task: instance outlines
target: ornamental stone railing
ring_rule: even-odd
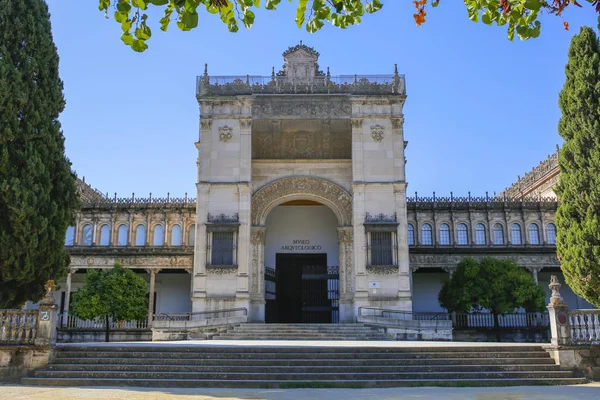
[[[331,94],[378,95],[406,95],[405,76],[396,74],[386,75],[364,75],[316,76],[308,80],[296,81],[285,76],[253,76],[249,75],[241,76],[210,76],[206,74],[197,77],[197,96],[200,97],[263,94]]]
[[[487,192],[485,196],[471,196],[470,192],[465,196],[454,196],[452,192],[447,196],[436,196],[435,192],[430,196],[420,196],[415,191],[415,197],[407,196],[406,200],[409,209],[461,209],[465,208],[476,209],[513,209],[528,208],[555,209],[559,206],[556,198],[550,197],[520,197],[498,196],[489,196]]]
[[[600,345],[600,310],[595,310],[569,310],[567,314],[568,324],[570,327],[570,344],[582,344],[586,345],[593,344]]]
[[[39,311],[35,310],[0,310],[0,344],[16,344],[20,345],[27,344],[34,344],[37,335]]]
[[[552,339],[552,345],[557,346],[600,345],[600,309],[591,309],[569,310],[560,293],[561,285],[556,276],[552,275],[549,286],[552,292],[548,306],[551,327]]]
[[[64,313],[61,318],[61,323],[66,318],[67,320],[65,324],[61,324],[62,329],[69,329],[92,330],[98,329],[103,331],[106,327],[106,323],[105,318],[97,318],[86,320]],[[120,329],[149,329],[147,319],[141,320],[136,320],[120,321],[109,318],[109,326],[111,330]]]
[[[171,197],[169,193],[166,197],[153,197],[151,192],[149,197],[136,197],[134,193],[129,197],[117,197],[116,192],[113,197],[108,197],[108,195],[101,197],[90,198],[82,200],[82,209],[88,209],[92,208],[101,209],[114,209],[143,208],[188,208],[195,209],[197,199],[188,197],[187,192],[184,197]]]

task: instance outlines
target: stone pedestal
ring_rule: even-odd
[[[567,344],[570,336],[570,331],[568,314],[568,307],[561,295],[559,291],[561,286],[556,276],[552,274],[549,287],[552,291],[549,303],[547,307],[549,312],[549,317],[551,333],[551,342],[553,346]]]

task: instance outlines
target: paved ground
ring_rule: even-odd
[[[134,400],[236,400],[241,399],[264,400],[316,400],[320,399],[333,400],[369,400],[373,399],[392,400],[556,400],[576,399],[581,400],[600,400],[600,383],[586,385],[551,387],[470,388],[408,388],[386,389],[257,389],[250,390],[240,389],[159,389],[125,388],[66,388],[34,387],[14,385],[0,385],[0,399],[23,400],[47,400],[51,399],[70,400],[92,399],[113,400],[119,399]]]
[[[70,346],[74,345],[81,346],[147,346],[166,347],[179,346],[183,347],[240,346],[275,347],[385,347],[408,348],[437,347],[521,347],[525,346],[529,347],[541,344],[530,343],[486,342],[454,342],[432,341],[324,341],[315,341],[293,340],[286,341],[270,340],[266,341],[254,340],[187,340],[183,341],[151,342],[106,342],[57,344],[57,346]]]

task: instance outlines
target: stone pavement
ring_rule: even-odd
[[[128,388],[66,388],[36,387],[16,385],[0,385],[0,399],[23,400],[46,400],[50,399],[71,400],[91,399],[112,400],[122,399],[131,400],[230,400],[250,399],[255,400],[316,400],[320,399],[367,400],[375,399],[388,400],[566,400],[570,399],[585,400],[600,400],[600,382],[585,385],[571,386],[480,388],[437,388],[433,387],[413,388],[367,389],[256,389],[249,390],[241,389],[160,389]]]

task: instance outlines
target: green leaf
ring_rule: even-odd
[[[177,24],[180,29],[184,31],[188,31],[198,26],[198,15],[196,12],[192,13],[186,12],[182,12],[180,16],[180,20]]]
[[[127,32],[123,34],[122,33],[121,39],[126,45],[131,46],[134,40],[133,36],[129,33]]]
[[[131,9],[131,5],[127,2],[123,0],[120,0],[118,4],[117,2],[117,9],[119,12],[128,13],[129,13]]]
[[[151,32],[149,26],[148,28],[145,24],[142,24],[135,30],[135,34],[136,38],[144,41],[150,39],[151,35]]]
[[[383,4],[378,0],[373,0],[373,1],[367,4],[366,7],[366,11],[369,13],[373,13],[379,11],[383,6]]]
[[[154,5],[159,6],[165,5],[169,3],[169,0],[145,0],[149,3]]]

